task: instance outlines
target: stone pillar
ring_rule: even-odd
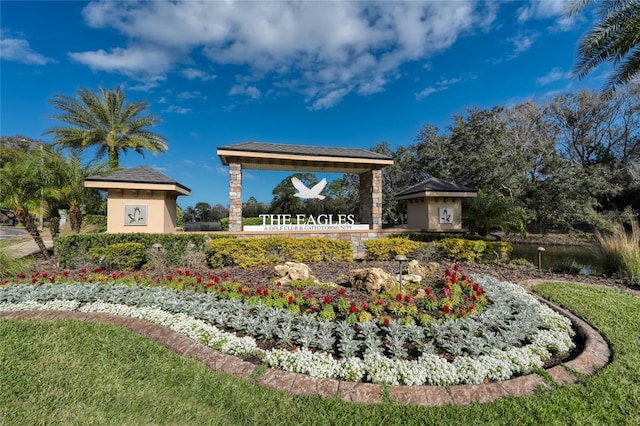
[[[242,169],[240,163],[229,163],[230,188],[229,197],[230,198],[229,211],[229,231],[235,232],[242,231],[242,200],[241,196],[242,184]]]
[[[381,170],[372,170],[367,172],[360,174],[359,197],[360,219],[370,225],[371,229],[382,229],[382,175]]]

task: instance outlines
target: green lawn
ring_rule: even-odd
[[[0,320],[0,424],[15,425],[60,424],[82,424],[144,425],[153,424],[190,425],[451,425],[499,424],[522,425],[639,425],[640,419],[640,297],[577,285],[551,283],[537,287],[539,293],[576,313],[602,332],[612,346],[614,362],[595,375],[570,386],[542,390],[532,397],[508,398],[493,403],[459,407],[424,408],[391,403],[368,406],[317,397],[296,396],[267,389],[225,374],[214,372],[196,361],[178,356],[151,340],[114,326],[65,320],[52,321]]]

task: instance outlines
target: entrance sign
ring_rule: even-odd
[[[369,224],[356,224],[353,214],[340,214],[336,215],[328,214],[323,214],[316,216],[300,214],[262,214],[258,216],[262,219],[262,225],[243,226],[243,231],[274,231],[279,232],[302,231],[341,231],[364,230],[369,230]]]
[[[393,164],[393,159],[389,156],[358,148],[345,148],[254,142],[244,142],[217,148],[217,154],[223,165],[229,166],[229,232],[242,231],[242,171],[251,169],[263,170],[357,174],[359,178],[358,199],[358,217],[372,230],[382,229],[382,168]],[[322,181],[310,188],[303,185],[297,188],[297,197],[322,199],[320,194],[327,184]],[[348,231],[347,227],[360,227],[356,224],[338,223],[334,220],[332,224],[315,224],[315,231],[319,227],[331,231],[330,227],[338,227]],[[272,226],[303,226],[313,227],[313,224],[298,224],[294,222],[292,225],[268,225]]]

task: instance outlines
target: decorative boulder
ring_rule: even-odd
[[[434,276],[439,269],[439,264],[435,262],[431,262],[426,266],[421,265],[417,260],[411,260],[407,265],[407,274],[412,275],[418,275],[424,278]]]
[[[304,263],[287,262],[282,265],[276,265],[274,269],[275,276],[278,277],[283,284],[293,281],[300,280],[316,280],[312,274],[310,268]]]
[[[389,291],[393,289],[396,284],[396,282],[393,277],[380,268],[367,268],[361,269],[351,270],[348,275],[348,281],[353,289],[364,291],[370,294],[375,293],[379,293],[383,291]]]
[[[421,282],[422,282],[422,276],[418,274],[415,274],[410,273],[406,274],[402,274],[402,282],[406,283],[410,283],[417,284]],[[398,281],[400,281],[400,276],[397,276]]]

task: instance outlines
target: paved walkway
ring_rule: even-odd
[[[20,258],[35,254],[41,252],[38,246],[31,236],[28,237],[31,239],[23,241],[19,243],[13,244],[8,248],[9,254],[15,258]],[[45,246],[49,249],[53,248],[53,241],[51,237],[45,236],[44,235],[43,239]],[[23,237],[21,240],[25,238]]]
[[[73,311],[32,311],[6,312],[0,311],[0,319],[72,319],[106,323],[117,325],[156,340],[169,349],[183,356],[187,356],[202,362],[214,370],[232,374],[244,380],[249,380],[258,366],[234,356],[221,353],[162,326],[137,319],[106,314],[77,312]],[[547,382],[540,374],[531,374],[504,381],[477,385],[431,386],[389,386],[389,396],[391,400],[407,404],[424,406],[457,405],[466,405],[476,402],[490,402],[510,395],[515,396],[531,395],[539,387],[551,387],[551,383]],[[266,387],[301,395],[318,395],[330,398],[336,396],[346,401],[371,404],[383,403],[383,386],[373,384],[348,382],[330,379],[319,379],[308,376],[275,369],[267,369],[264,374],[254,380]],[[591,375],[608,363],[611,355],[608,346],[603,337],[585,322],[569,312],[556,306],[550,305],[554,309],[571,319],[577,331],[585,341],[584,350],[574,359],[546,370],[553,382],[561,386],[578,380],[577,375]]]

